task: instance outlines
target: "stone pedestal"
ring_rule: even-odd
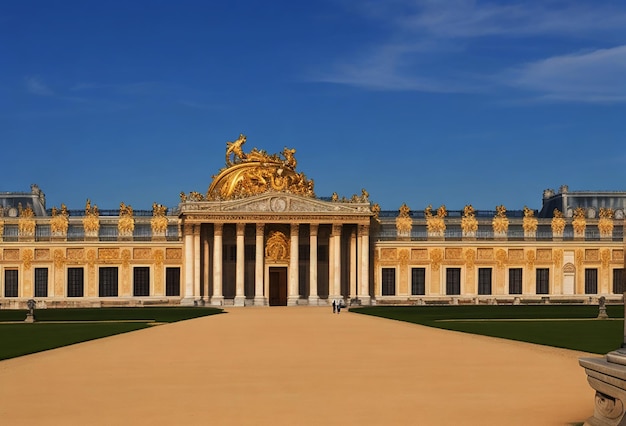
[[[476,231],[463,231],[462,236],[463,240],[475,240],[476,238]]]
[[[245,306],[245,296],[235,296],[234,301],[234,306]]]
[[[607,354],[605,358],[580,358],[579,363],[586,371],[589,385],[596,391],[594,409],[594,415],[585,421],[585,426],[626,426],[625,412],[626,400],[626,347]]]
[[[368,295],[360,295],[359,298],[361,302],[361,306],[368,306],[372,305],[372,298]]]
[[[180,305],[183,306],[192,306],[196,305],[195,301],[193,297],[186,297],[182,299],[181,298]]]
[[[23,320],[27,323],[34,323],[35,321],[35,319],[34,314],[30,313],[28,313],[25,320]]]
[[[210,301],[210,305],[215,306],[223,306],[224,304],[224,297],[222,296],[213,296]]]
[[[151,239],[153,241],[166,241],[166,237],[165,232],[153,232]]]
[[[536,240],[536,230],[532,231],[524,231],[524,239],[527,240],[533,241]]]
[[[602,306],[599,309],[599,313],[597,318],[600,319],[608,319],[609,317],[606,311],[606,307]]]
[[[263,296],[255,296],[253,301],[253,305],[256,306],[265,306],[269,303],[267,303],[267,299]]]
[[[319,296],[309,296],[308,299],[308,304],[311,306],[318,306],[319,304]]]

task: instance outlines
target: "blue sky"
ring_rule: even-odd
[[[626,190],[626,3],[622,1],[490,1],[440,0],[202,1],[42,1],[26,0],[0,3],[0,138],[2,149],[0,191],[28,191],[35,182],[46,192],[48,207],[65,205],[82,210],[88,197],[102,209],[117,208],[122,201],[136,209],[150,209],[153,202],[175,207],[181,191],[206,191],[216,173],[224,166],[226,142],[247,134],[246,152],[255,147],[277,154],[286,146],[296,149],[297,168],[314,181],[317,196],[350,196],[364,188],[383,210],[396,210],[405,202],[413,211],[444,204],[451,210],[461,210],[467,203],[485,211],[503,203],[508,209],[541,208],[542,190],[567,184],[571,190]]]

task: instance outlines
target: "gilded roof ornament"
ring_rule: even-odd
[[[598,222],[598,228],[602,237],[608,237],[612,236],[614,225],[613,220],[614,214],[614,210],[610,208],[600,208],[599,215],[600,218]]]
[[[118,224],[118,228],[119,234],[124,235],[132,234],[134,230],[134,224],[133,211],[132,207],[121,202],[120,205],[120,210]]]
[[[524,206],[524,216],[522,226],[525,233],[533,233],[537,231],[538,223],[538,219],[534,217],[534,211],[526,206]]]
[[[311,197],[315,196],[313,189],[314,185],[313,180],[308,180],[304,174],[296,172],[297,161],[295,157],[296,150],[285,147],[281,154],[268,154],[264,151],[255,149],[246,154],[242,148],[247,139],[245,135],[240,134],[239,138],[232,142],[227,142],[226,155],[226,165],[214,179],[205,197],[195,197],[194,192],[188,197],[194,201],[229,199],[235,199],[272,191],[289,193]],[[186,201],[186,197],[181,194],[181,201]]]
[[[34,212],[30,205],[23,209],[21,203],[18,203],[19,218],[18,225],[18,231],[20,235],[27,236],[34,236],[36,225],[34,218]]]
[[[428,205],[424,212],[427,224],[427,229],[429,234],[433,236],[439,236],[443,237],[445,232],[446,227],[444,219],[447,215],[447,211],[445,205],[440,206],[437,210],[436,217],[432,213],[432,205]]]
[[[410,216],[410,208],[404,202],[399,210],[399,214],[396,220],[396,227],[398,232],[405,233],[410,232],[412,228],[412,219]]]
[[[18,207],[19,217],[24,218],[32,218],[34,217],[34,213],[33,209],[29,205],[24,209],[22,208],[22,204],[18,202]]]
[[[150,222],[153,233],[158,234],[162,234],[166,232],[168,224],[168,220],[165,216],[168,208],[164,206],[155,202],[153,204],[153,216]]]
[[[99,222],[99,211],[97,206],[95,204],[92,208],[89,198],[86,202],[85,212],[85,216],[83,219],[83,225],[85,233],[98,233],[100,225]]]
[[[377,220],[379,220],[379,216],[381,209],[380,205],[378,203],[374,203],[371,208],[371,210],[374,214],[374,218]]]
[[[506,209],[504,205],[496,206],[496,214],[493,219],[492,222],[493,231],[496,233],[506,233],[508,229],[509,224],[509,220],[506,216]]]
[[[55,234],[66,234],[69,226],[69,220],[68,218],[69,214],[66,206],[63,203],[61,206],[61,211],[59,212],[55,205],[52,209],[52,217],[50,221],[50,225],[51,231]]]
[[[469,233],[476,232],[478,228],[478,222],[475,216],[475,211],[471,204],[469,204],[464,207],[463,216],[461,220],[461,227],[464,233]]]
[[[551,222],[551,226],[553,235],[557,235],[562,236],[566,223],[562,213],[559,209],[554,209],[553,213],[553,217]]]
[[[584,234],[586,226],[585,212],[582,207],[579,207],[574,210],[573,215],[572,225],[574,229],[575,234]]]

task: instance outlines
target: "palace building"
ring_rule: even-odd
[[[244,136],[227,144],[224,168],[218,172],[206,193],[181,193],[178,207],[171,209],[154,203],[152,211],[135,211],[123,202],[117,210],[100,210],[88,200],[84,210],[69,210],[64,205],[46,210],[45,194],[34,184],[30,193],[0,193],[0,308],[22,308],[33,298],[39,307],[182,305],[244,306],[323,305],[340,298],[348,304],[446,304],[595,303],[600,296],[621,302],[626,277],[624,271],[624,215],[626,196],[624,192],[569,192],[566,186],[544,192],[542,210],[510,210],[498,205],[494,211],[476,211],[468,204],[463,211],[449,211],[443,206],[413,211],[405,204],[396,211],[381,211],[364,189],[352,196],[317,197],[312,180],[296,170],[295,150],[286,148],[278,155],[255,149],[244,153]]]

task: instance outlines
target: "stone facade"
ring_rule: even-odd
[[[84,212],[52,208],[52,214],[45,214],[45,208],[15,210],[15,214],[0,214],[0,308],[25,307],[26,300],[34,298],[40,306],[90,306],[168,304],[203,305],[318,305],[337,298],[360,304],[552,303],[559,302],[594,303],[603,295],[609,302],[622,300],[624,272],[624,220],[604,211],[600,217],[578,214],[568,217],[556,211],[552,218],[536,217],[532,209],[509,211],[502,205],[492,212],[475,211],[470,204],[461,211],[449,211],[442,205],[434,215],[431,206],[415,213],[404,203],[398,211],[383,211],[370,201],[367,191],[348,197],[319,198],[313,192],[313,182],[296,170],[295,150],[285,149],[282,154],[269,155],[258,150],[243,152],[244,136],[227,144],[226,166],[218,173],[206,194],[196,192],[180,193],[180,204],[171,210],[155,203],[152,214],[141,214],[122,202],[118,211],[101,212],[88,201]],[[38,199],[46,200],[37,186]]]

